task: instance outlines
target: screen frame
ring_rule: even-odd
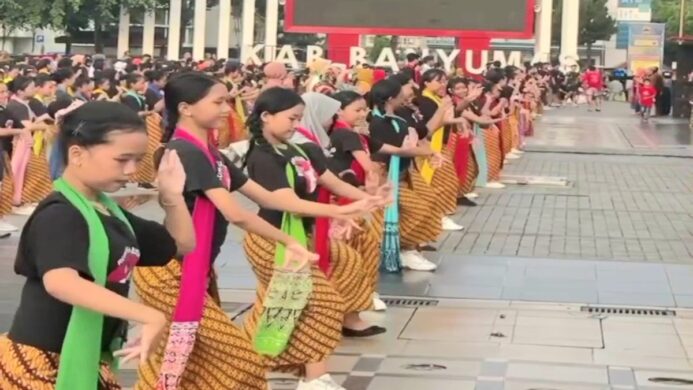
[[[318,25],[314,26],[296,25],[294,21],[295,5],[295,0],[285,0],[285,9],[284,32],[311,33],[342,34],[377,35],[393,35],[426,36],[443,37],[441,36],[476,38],[486,38],[529,39],[534,36],[535,4],[535,0],[527,0],[525,14],[525,29],[521,31],[475,30],[426,29],[410,28],[372,28],[355,26],[351,27],[323,26]]]

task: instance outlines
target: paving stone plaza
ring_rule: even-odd
[[[366,340],[346,340],[330,363],[332,374],[349,389],[513,390],[648,389],[687,388],[693,384],[693,137],[687,122],[664,118],[643,123],[621,103],[608,103],[602,113],[587,113],[585,107],[556,109],[546,112],[522,159],[512,161],[503,172],[508,187],[502,190],[479,190],[478,207],[459,210],[453,219],[466,227],[463,232],[446,233],[426,256],[440,265],[436,273],[406,272],[401,275],[382,275],[380,290],[391,306],[386,313],[368,313],[368,320],[385,324],[388,333]],[[218,263],[222,298],[228,314],[240,319],[254,297],[255,280],[240,247],[241,233],[232,229]],[[8,330],[23,282],[12,271],[18,235],[0,242],[0,332]],[[154,201],[135,209],[138,215],[160,219],[162,214]],[[294,389],[297,383],[288,377],[272,376],[272,389]],[[120,373],[126,386],[134,384],[136,367],[127,367]],[[593,308],[604,306],[625,311],[616,313]],[[21,225],[23,217],[11,217],[11,222]]]

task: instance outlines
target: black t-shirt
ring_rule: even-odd
[[[287,178],[286,169],[286,164],[290,163],[294,166],[295,180],[294,191],[299,198],[311,201],[315,200],[317,180],[327,169],[327,161],[320,147],[314,144],[307,143],[294,146],[282,145],[277,147],[282,154],[277,153],[270,144],[261,144],[254,147],[247,160],[247,168],[249,177],[270,192],[291,187]],[[269,209],[261,208],[258,213],[260,217],[277,228],[281,228],[283,212]],[[310,225],[312,219],[304,218],[304,223]],[[303,153],[295,149],[300,148]],[[311,166],[314,172],[309,171]]]
[[[428,97],[424,96],[420,96],[415,102],[418,108],[422,118],[419,122],[426,126],[430,120],[434,117],[439,107],[437,103]],[[452,127],[448,126],[444,126],[444,136],[443,140],[444,144],[447,144],[450,134]],[[419,135],[420,139],[422,139],[420,133]]]
[[[145,98],[141,96],[135,97],[130,94],[124,94],[121,99],[122,104],[127,106],[137,112],[141,112],[147,109],[146,105]]]
[[[145,98],[146,106],[152,108],[163,98],[161,94],[152,89],[148,89],[145,93]]]
[[[429,131],[427,125],[427,121],[423,120],[423,117],[419,110],[409,107],[405,106],[396,110],[395,114],[406,121],[408,127],[409,127],[414,128],[418,135],[419,139],[423,140],[428,137]],[[408,129],[407,127],[405,133],[408,134]]]
[[[13,128],[24,128],[22,121],[29,121],[32,117],[30,109],[25,105],[14,100],[11,100],[7,105],[6,110],[9,116],[9,119],[13,120]]]
[[[374,115],[370,121],[369,130],[371,138],[375,141],[384,144],[392,145],[397,147],[401,147],[405,138],[408,134],[408,125],[405,119],[398,116],[394,117],[390,116],[386,117],[378,116]],[[380,153],[376,153],[371,156],[372,161],[382,162],[389,164],[390,156]],[[400,171],[404,171],[408,169],[411,162],[411,158],[400,158]],[[394,123],[398,123],[399,131],[396,130]]]
[[[217,188],[225,188],[222,181],[224,168],[228,169],[230,180],[230,186],[226,190],[233,191],[240,189],[248,180],[244,173],[224,156],[219,154],[220,161],[217,167],[213,167],[206,155],[194,145],[184,140],[172,140],[166,145],[167,149],[176,150],[186,174],[186,181],[184,189],[184,197],[188,209],[192,214],[197,196],[205,196],[205,191]],[[216,209],[214,233],[212,243],[212,262],[216,259],[225,240],[229,223],[220,211]]]
[[[60,353],[72,311],[72,306],[56,299],[47,292],[41,278],[49,271],[62,268],[74,269],[84,278],[92,280],[88,262],[89,239],[87,223],[80,213],[60,193],[53,193],[41,202],[23,229],[15,263],[15,272],[26,277],[19,308],[16,313],[9,335],[12,340],[47,351]],[[99,214],[109,240],[109,261],[106,288],[127,298],[129,287],[129,280],[134,266],[163,266],[176,255],[176,243],[163,226],[157,223],[145,220],[123,211],[134,231],[134,236],[126,225],[116,217]],[[127,324],[120,319],[105,317],[102,341],[102,350],[108,350],[114,337],[126,335]]]
[[[430,98],[425,96],[421,96],[414,101],[419,110],[421,114],[423,123],[427,123],[433,118],[435,114],[438,109],[438,104]]]
[[[350,171],[354,160],[353,152],[360,151],[367,151],[360,137],[364,137],[369,153],[376,153],[382,148],[383,143],[366,136],[361,136],[352,130],[346,129],[333,129],[330,135],[330,140],[333,151],[332,157],[328,160],[328,166],[331,171],[342,178],[345,181],[355,186],[363,185],[365,183],[360,183],[352,172],[344,172]]]
[[[32,97],[29,101],[28,103],[31,109],[34,113],[37,116],[41,116],[47,113],[48,111],[47,106],[42,102],[38,99],[34,97]]]

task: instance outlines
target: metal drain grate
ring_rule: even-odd
[[[581,311],[596,314],[605,314],[623,316],[645,316],[668,317],[676,316],[676,312],[672,310],[658,309],[644,309],[621,307],[608,307],[586,306],[581,307]]]
[[[417,299],[399,298],[382,298],[383,302],[388,306],[393,307],[430,307],[437,306],[439,302],[438,300]]]

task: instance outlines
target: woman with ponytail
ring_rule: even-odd
[[[425,183],[419,172],[412,167],[412,159],[408,157],[390,156],[379,153],[371,156],[371,160],[385,165],[384,172],[388,172],[388,180],[395,182],[399,192],[395,197],[397,203],[386,210],[384,217],[385,225],[385,237],[381,251],[381,266],[390,272],[398,272],[402,267],[420,271],[433,271],[438,267],[424,257],[418,250],[420,246],[436,241],[442,229],[440,222],[443,216],[442,208],[433,207],[437,202],[435,195],[429,185]],[[375,141],[396,147],[403,147],[408,138],[418,140],[417,131],[409,127],[407,121],[394,113],[403,106],[405,97],[401,83],[388,79],[376,83],[371,91],[372,118],[369,127],[370,137]],[[441,155],[429,149],[427,153],[432,160],[434,166],[440,166],[443,159]]]
[[[368,201],[344,207],[312,203],[294,197],[276,196],[248,178],[215,148],[209,139],[229,109],[227,101],[228,92],[222,83],[201,73],[189,72],[170,78],[164,89],[168,123],[164,138],[167,150],[175,150],[180,157],[186,176],[183,193],[188,211],[192,213],[197,243],[195,250],[187,256],[174,258],[165,267],[142,270],[134,275],[137,293],[146,304],[164,312],[171,325],[165,342],[154,356],[139,367],[139,380],[135,389],[184,389],[193,388],[206,390],[229,389],[266,389],[265,366],[248,336],[235,326],[221,308],[216,292],[210,290],[213,263],[218,256],[226,237],[228,223],[232,223],[273,243],[280,243],[286,256],[278,268],[290,273],[306,268],[317,258],[305,248],[305,244],[241,207],[231,192],[238,191],[269,210],[288,210],[306,215],[348,218],[372,207]]]
[[[424,161],[421,170],[421,174],[427,182],[436,190],[438,201],[442,203],[446,215],[451,215],[457,211],[457,198],[459,194],[459,181],[456,176],[453,160],[454,143],[457,141],[457,137],[451,137],[449,125],[454,125],[454,107],[451,98],[447,93],[446,88],[447,79],[445,73],[439,69],[431,69],[423,73],[421,84],[421,96],[415,102],[422,116],[422,121],[435,129],[431,134],[431,147],[434,151],[442,153],[449,161],[442,164],[441,169],[433,169],[428,161]],[[447,216],[441,220],[443,230],[450,231],[458,231],[464,229]],[[450,148],[445,146],[449,143],[453,143]],[[443,110],[442,117],[439,113]]]
[[[372,295],[368,294],[370,282],[365,273],[360,255],[345,243],[331,240],[329,249],[332,262],[329,269],[330,279],[316,266],[309,268],[299,279],[310,286],[310,294],[302,308],[300,316],[288,326],[291,330],[284,338],[280,348],[263,347],[258,349],[265,356],[264,363],[272,370],[299,372],[305,376],[298,386],[298,390],[327,389],[343,389],[327,374],[327,360],[340,342],[342,335],[353,337],[364,337],[383,333],[386,329],[375,326],[368,326],[359,316],[358,312],[371,307]],[[311,199],[319,184],[334,194],[356,201],[343,208],[365,203],[377,206],[385,205],[389,196],[385,186],[372,196],[340,180],[327,169],[325,156],[318,146],[309,144],[297,145],[289,141],[294,134],[304,111],[305,103],[294,91],[281,88],[269,88],[260,95],[249,118],[249,129],[251,133],[251,148],[247,156],[248,175],[269,190],[278,198]],[[283,278],[276,265],[280,261],[281,247],[256,234],[246,235],[244,246],[259,283],[257,302],[245,325],[246,331],[259,347],[268,336],[267,316],[275,310],[289,310],[286,306],[276,301],[274,282]],[[302,215],[283,213],[262,207],[258,215],[276,227],[286,229],[306,241],[312,223],[307,214]],[[371,212],[373,207],[362,209],[363,214]]]
[[[139,218],[122,209],[105,194],[121,190],[135,170],[137,160],[145,153],[147,140],[144,124],[135,113],[119,103],[105,102],[89,102],[66,114],[59,122],[59,136],[65,168],[63,175],[54,184],[55,191],[42,201],[24,226],[17,251],[15,271],[26,278],[22,296],[9,333],[0,337],[0,387],[4,390],[41,389],[50,390],[120,390],[111,365],[118,367],[114,357],[122,357],[122,363],[135,359],[141,362],[155,349],[166,322],[163,313],[128,298],[130,276],[135,267],[160,266],[177,254],[185,254],[195,247],[194,231],[182,194],[185,175],[175,152],[168,152],[163,156],[159,171],[159,201],[166,214],[163,225]],[[142,324],[139,338],[123,348],[128,329],[127,320]]]

